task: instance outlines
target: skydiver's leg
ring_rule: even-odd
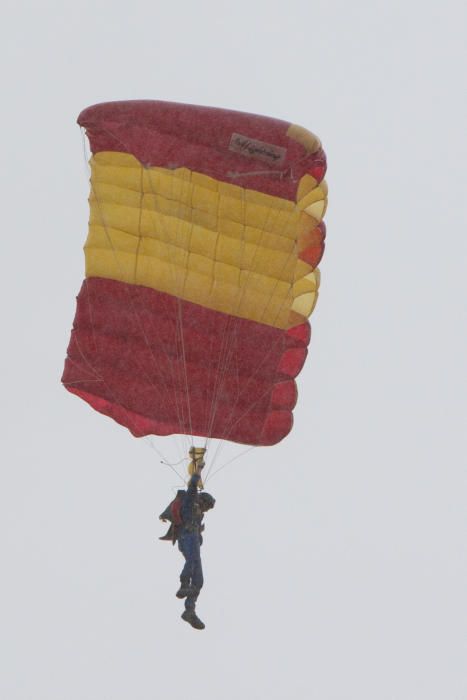
[[[199,593],[204,584],[204,580],[201,559],[199,551],[198,555],[194,563],[194,566],[192,578],[192,585]]]
[[[193,564],[191,585],[185,600],[185,609],[182,615],[182,619],[189,623],[193,627],[196,629],[201,630],[205,628],[204,623],[200,620],[195,611],[196,604],[199,593],[203,583],[203,577],[200,553],[200,542],[197,536],[193,541],[192,556],[193,554]]]
[[[193,533],[184,533],[180,535],[178,542],[179,549],[182,553],[185,559],[185,564],[180,575],[181,586],[177,594],[178,597],[185,597],[187,590],[190,586],[192,581],[195,563],[194,558],[195,551],[193,547]]]
[[[200,552],[200,548],[199,539],[197,538],[194,543],[193,550],[193,565],[190,591],[186,598],[185,605],[186,610],[193,611],[195,610],[196,604],[199,594],[204,582]]]
[[[188,535],[184,533],[179,536],[178,543],[178,547],[183,556],[184,556],[185,562],[184,566],[180,575],[180,581],[188,583],[191,579],[192,567],[192,563],[190,555],[191,551]]]

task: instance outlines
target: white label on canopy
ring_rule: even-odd
[[[286,148],[271,144],[236,133],[233,133],[229,145],[229,149],[246,157],[260,160],[272,164],[281,165],[285,159],[287,150]]]

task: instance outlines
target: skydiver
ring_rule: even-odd
[[[213,508],[216,500],[208,493],[199,491],[201,480],[201,473],[204,466],[204,459],[194,461],[192,473],[186,492],[179,490],[176,498],[160,516],[161,521],[171,520],[171,524],[166,535],[159,539],[163,540],[178,541],[178,547],[185,559],[185,564],[180,575],[180,586],[176,594],[177,598],[181,599],[185,598],[185,609],[181,616],[183,620],[187,622],[196,629],[204,629],[205,625],[196,614],[196,603],[204,581],[203,577],[200,547],[203,541],[202,534],[204,527],[203,521],[204,513]]]

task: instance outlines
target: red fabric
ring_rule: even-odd
[[[86,129],[92,152],[111,151],[130,153],[147,167],[154,166],[169,168],[185,167],[229,183],[271,194],[295,201],[298,182],[304,174],[309,173],[320,181],[324,176],[326,168],[325,153],[321,150],[310,156],[300,144],[286,135],[289,123],[277,119],[228,110],[150,100],[101,103],[87,108],[78,116],[78,123]],[[285,160],[279,164],[247,157],[229,149],[230,140],[234,133],[287,149]]]
[[[324,242],[326,234],[326,228],[324,222],[322,222],[312,231],[306,234],[302,234],[299,240],[299,258],[315,268],[318,266],[323,255],[325,246]]]
[[[271,407],[275,409],[290,409],[295,405],[297,398],[297,389],[295,381],[285,381],[283,382],[279,382],[275,384],[271,393]]]
[[[310,343],[311,329],[311,325],[307,322],[290,328],[286,333],[286,347],[294,347],[297,345],[301,345],[306,346]]]
[[[315,161],[307,171],[311,175],[318,181],[316,182],[321,182],[326,172],[326,159],[322,150],[320,154],[315,160]]]
[[[296,401],[296,386],[293,380],[299,372],[306,357],[309,334],[308,322],[287,331],[220,313],[148,288],[100,278],[90,278],[84,281],[77,302],[77,309],[62,380],[67,389],[81,397],[96,409],[124,425],[135,435],[185,433],[222,438],[251,445],[275,444],[287,434],[292,426],[292,410]]]
[[[182,523],[181,510],[182,501],[179,496],[172,501],[171,505],[171,509],[172,521],[174,525],[179,525]]]

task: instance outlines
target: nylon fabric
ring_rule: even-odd
[[[85,251],[86,275],[80,292],[62,380],[68,390],[129,429],[135,436],[181,434],[223,439],[253,445],[274,445],[290,432],[297,395],[295,380],[306,358],[310,334],[308,319],[316,304],[320,282],[319,263],[323,254],[326,230],[322,220],[327,207],[326,158],[318,138],[306,129],[277,119],[225,110],[148,100],[108,103],[89,107],[79,115],[79,124],[85,128],[91,146],[90,215]]]
[[[227,184],[184,168],[170,171],[162,168],[146,169],[130,154],[102,152],[92,158],[89,234],[85,246],[87,277],[103,277],[129,283],[140,284],[216,310],[283,328],[291,327],[310,315],[317,301],[319,277],[315,269],[323,251],[324,229],[320,224],[326,203],[327,189],[324,183],[316,186],[296,204],[287,200]]]
[[[247,444],[273,444],[284,437],[292,426],[292,413],[297,397],[295,379],[305,361],[309,339],[309,323],[296,327],[289,332],[252,321],[233,317],[186,302],[179,303],[171,296],[143,287],[93,277],[84,283],[78,297],[77,310],[62,381],[68,390],[84,399],[97,410],[126,425],[135,436],[154,434],[192,433],[208,437],[213,436]],[[229,336],[231,361],[224,363],[223,330],[227,321],[232,323]],[[183,360],[179,353],[179,308],[182,315],[182,329],[185,339],[186,355]],[[216,402],[216,412],[211,411],[214,397]]]

